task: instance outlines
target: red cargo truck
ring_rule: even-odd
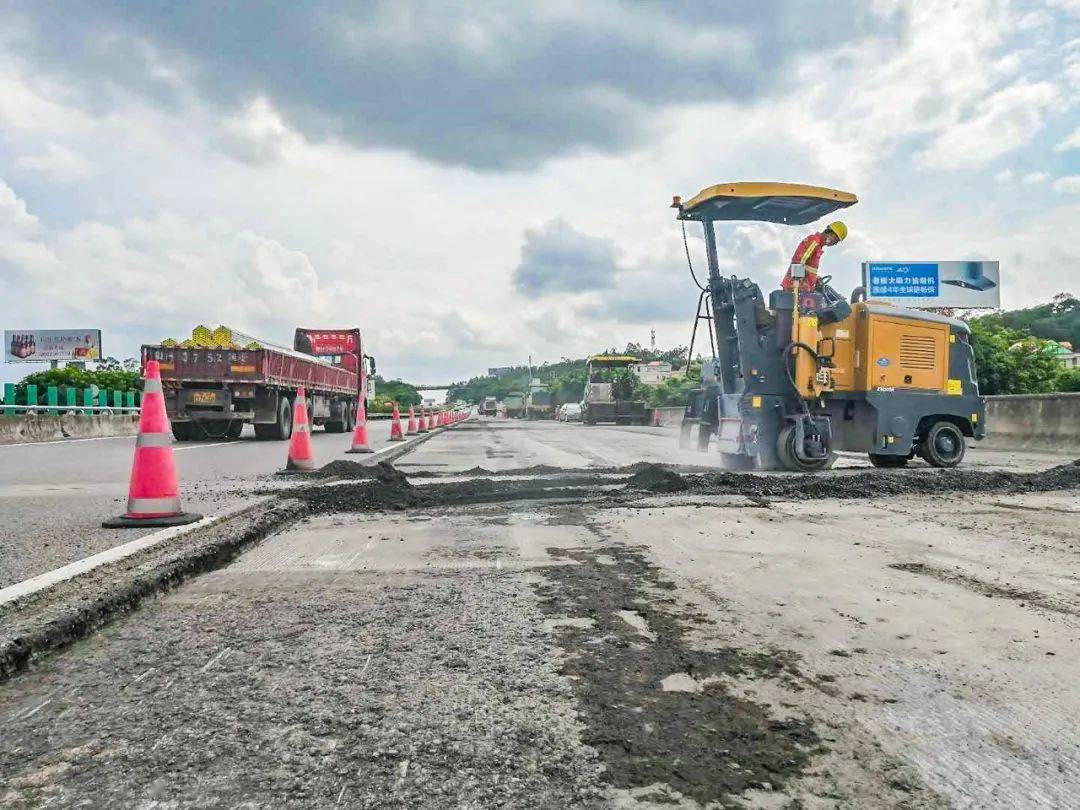
[[[292,435],[293,405],[298,387],[305,386],[310,420],[330,432],[346,432],[354,427],[357,396],[367,397],[368,375],[375,373],[374,358],[365,354],[359,329],[297,329],[292,350],[260,341],[260,348],[228,349],[149,345],[142,346],[142,362],[159,361],[166,405],[174,436],[178,441],[239,437],[244,424],[253,423],[257,439],[286,440]]]

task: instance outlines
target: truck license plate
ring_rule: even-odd
[[[217,400],[217,393],[213,391],[196,391],[193,395],[193,402],[196,404],[215,404]]]

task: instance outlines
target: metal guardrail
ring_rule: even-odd
[[[15,415],[25,415],[43,411],[51,412],[51,415],[75,415],[88,412],[100,412],[106,415],[117,413],[138,413],[142,410],[140,406],[96,406],[44,405],[7,405],[0,402],[0,415],[14,415],[7,412],[12,410]]]

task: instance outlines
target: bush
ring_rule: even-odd
[[[664,407],[683,406],[687,403],[688,392],[700,386],[700,380],[690,379],[682,375],[676,375],[664,381],[659,385],[649,391],[649,404],[654,407]]]
[[[1080,368],[1069,369],[1062,373],[1058,379],[1057,386],[1057,390],[1063,392],[1080,392]]]
[[[78,391],[95,386],[102,390],[141,391],[142,381],[140,372],[115,368],[92,370],[86,370],[73,367],[64,367],[31,373],[16,385],[16,397],[24,398],[27,385],[38,385],[39,404],[44,404],[45,390],[53,385],[60,389],[60,396],[63,400],[66,388],[74,388]]]

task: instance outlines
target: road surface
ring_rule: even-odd
[[[396,464],[411,479],[349,483],[310,493],[315,514],[270,536],[224,567],[196,578],[0,686],[0,806],[280,807],[1068,807],[1080,803],[1080,685],[1080,592],[1077,488],[1012,493],[991,482],[982,492],[850,496],[818,500],[731,493],[627,491],[629,470],[579,471],[647,461],[705,464],[716,458],[676,452],[670,430],[472,420],[423,444]],[[204,498],[236,486],[227,476],[262,476],[263,445],[181,452],[187,470],[218,471]],[[1052,456],[972,451],[970,469],[1041,470],[1066,461]],[[862,486],[868,465],[850,456],[834,474]],[[918,464],[910,471],[871,471],[875,481],[936,474]],[[224,472],[233,452],[244,458],[242,472]]]

